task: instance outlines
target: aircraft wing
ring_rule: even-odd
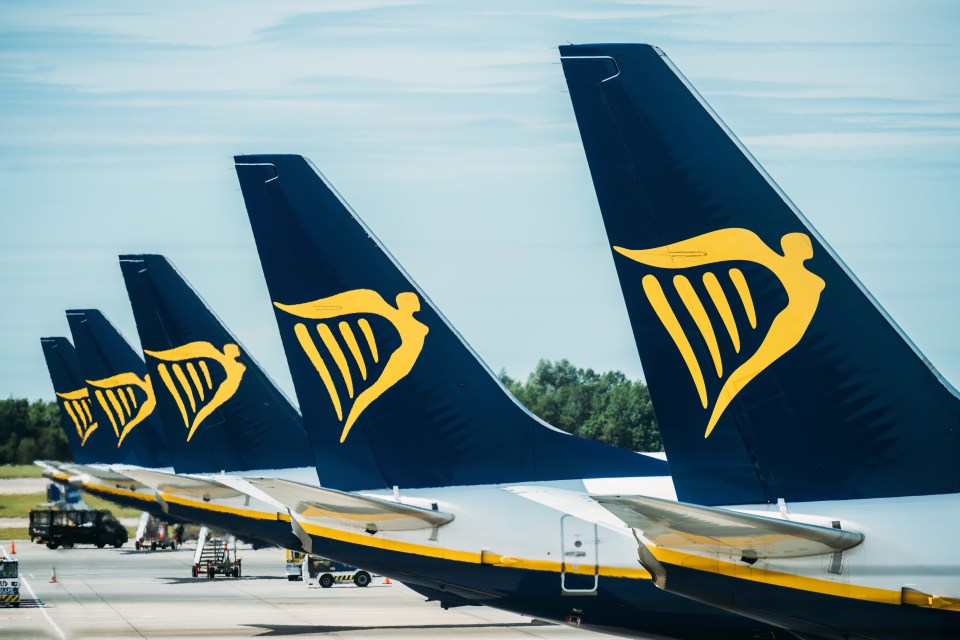
[[[713,507],[708,507],[637,495],[590,496],[579,492],[536,487],[510,487],[510,491],[534,501],[597,524],[610,526],[609,519],[599,515],[594,505],[598,505],[659,547],[701,554],[719,554],[751,559],[800,557],[834,553],[854,547],[864,540],[861,533],[785,520]]]
[[[287,507],[295,519],[313,524],[336,523],[362,529],[369,532],[386,531],[402,531],[435,528],[451,522],[454,518],[453,514],[406,505],[374,497],[312,486],[285,480],[265,478],[244,478],[247,482]]]

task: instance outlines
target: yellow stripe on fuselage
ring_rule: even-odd
[[[365,533],[351,532],[321,526],[301,521],[302,528],[311,535],[365,547],[438,559],[500,567],[557,573],[561,573],[561,562],[504,557],[496,554],[455,550],[375,537]],[[599,566],[598,572],[600,576],[649,580],[651,576],[646,570],[639,568]],[[590,575],[594,573],[593,565],[576,568],[567,568],[567,573]],[[481,562],[484,557],[488,562]]]
[[[223,513],[261,520],[291,522],[290,516],[286,513],[274,512],[266,512],[223,505],[210,502],[205,502],[192,500],[171,494],[160,492],[161,498],[166,502],[213,512]]]
[[[561,573],[561,562],[507,557],[496,554],[445,549],[426,545],[375,537],[359,532],[352,532],[316,525],[301,521],[302,528],[309,534],[354,545],[438,559],[508,568]],[[160,497],[166,502],[213,512],[224,513],[261,520],[291,522],[289,514],[266,512],[192,500],[171,494],[160,492]],[[649,572],[641,568],[600,566],[597,571],[600,576],[618,578],[651,580]],[[107,487],[96,486],[98,490],[143,499],[141,494]],[[594,571],[592,564],[575,569],[568,567],[565,573],[572,574],[592,575]],[[482,555],[486,562],[481,562]]]
[[[82,489],[90,491],[97,491],[135,499],[152,504],[156,504],[156,500],[147,495],[133,491],[88,482],[84,482]]]
[[[662,563],[755,582],[831,596],[862,600],[886,604],[901,605],[901,591],[870,587],[786,573],[739,564],[649,545],[649,551]],[[949,604],[938,607],[946,610],[960,611],[960,603]],[[666,573],[669,577],[669,567]]]

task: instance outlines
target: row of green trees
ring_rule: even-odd
[[[61,426],[59,408],[55,402],[38,400],[33,402],[20,398],[10,398],[5,400],[0,400],[0,464],[29,464],[38,459],[43,459],[67,461],[71,459],[66,436]]]
[[[621,372],[598,373],[591,369],[577,368],[565,359],[553,362],[541,360],[525,381],[515,380],[502,370],[500,378],[514,395],[535,414],[551,425],[579,436],[635,451],[662,451],[662,446],[647,387],[643,382],[630,380]],[[55,402],[9,398],[0,402],[0,464],[30,464],[34,459],[71,460],[66,437],[61,427],[59,410]]]
[[[619,371],[598,373],[592,369],[577,368],[565,359],[553,362],[542,359],[525,381],[514,380],[503,370],[500,374],[501,380],[528,409],[549,424],[575,435],[630,450],[647,452],[662,451],[662,444],[647,386],[642,382],[629,379]]]

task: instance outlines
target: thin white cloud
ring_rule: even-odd
[[[48,394],[42,361],[30,335],[67,331],[58,308],[101,305],[127,329],[133,326],[112,256],[119,251],[147,249],[169,253],[253,352],[278,376],[286,372],[269,309],[258,306],[262,282],[223,285],[225,273],[241,272],[256,281],[258,264],[229,157],[234,152],[299,152],[310,155],[468,336],[491,366],[522,375],[542,356],[573,355],[582,366],[640,370],[555,47],[563,42],[644,41],[660,44],[727,121],[834,240],[871,236],[887,247],[932,231],[937,238],[960,236],[952,211],[960,194],[956,75],[960,49],[956,10],[946,3],[848,2],[771,3],[767,0],[627,2],[529,1],[461,0],[423,4],[385,1],[173,2],[131,8],[126,0],[85,3],[6,3],[0,29],[0,209],[6,217],[0,255],[19,256],[1,269],[3,307],[11,309],[0,332],[0,356],[18,365],[0,369],[0,393]],[[934,347],[934,361],[960,380],[960,359],[943,349],[953,329],[885,285],[880,263],[853,254],[852,267],[879,286],[875,292],[911,335]],[[902,276],[943,285],[946,270],[903,256]],[[560,297],[591,301],[590,335],[556,305]],[[27,243],[44,243],[42,266],[31,263]],[[490,310],[491,299],[509,307]]]
[[[960,131],[948,134],[938,133],[917,133],[906,131],[904,132],[852,132],[804,133],[748,136],[741,139],[749,147],[776,147],[796,149],[859,149],[923,146],[960,146]]]

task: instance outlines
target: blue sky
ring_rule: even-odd
[[[303,153],[324,172],[490,366],[523,377],[541,357],[567,357],[578,365],[642,375],[558,60],[557,44],[603,41],[651,42],[664,49],[929,358],[954,383],[960,382],[960,346],[956,341],[960,173],[960,4],[880,1],[777,3],[759,0],[659,2],[395,2],[334,0],[329,2],[0,3],[0,396],[53,397],[38,341],[42,335],[69,335],[64,308],[100,307],[130,340],[137,336],[115,257],[122,252],[158,252],[170,258],[232,330],[289,393],[292,389],[231,161],[234,153]]]

